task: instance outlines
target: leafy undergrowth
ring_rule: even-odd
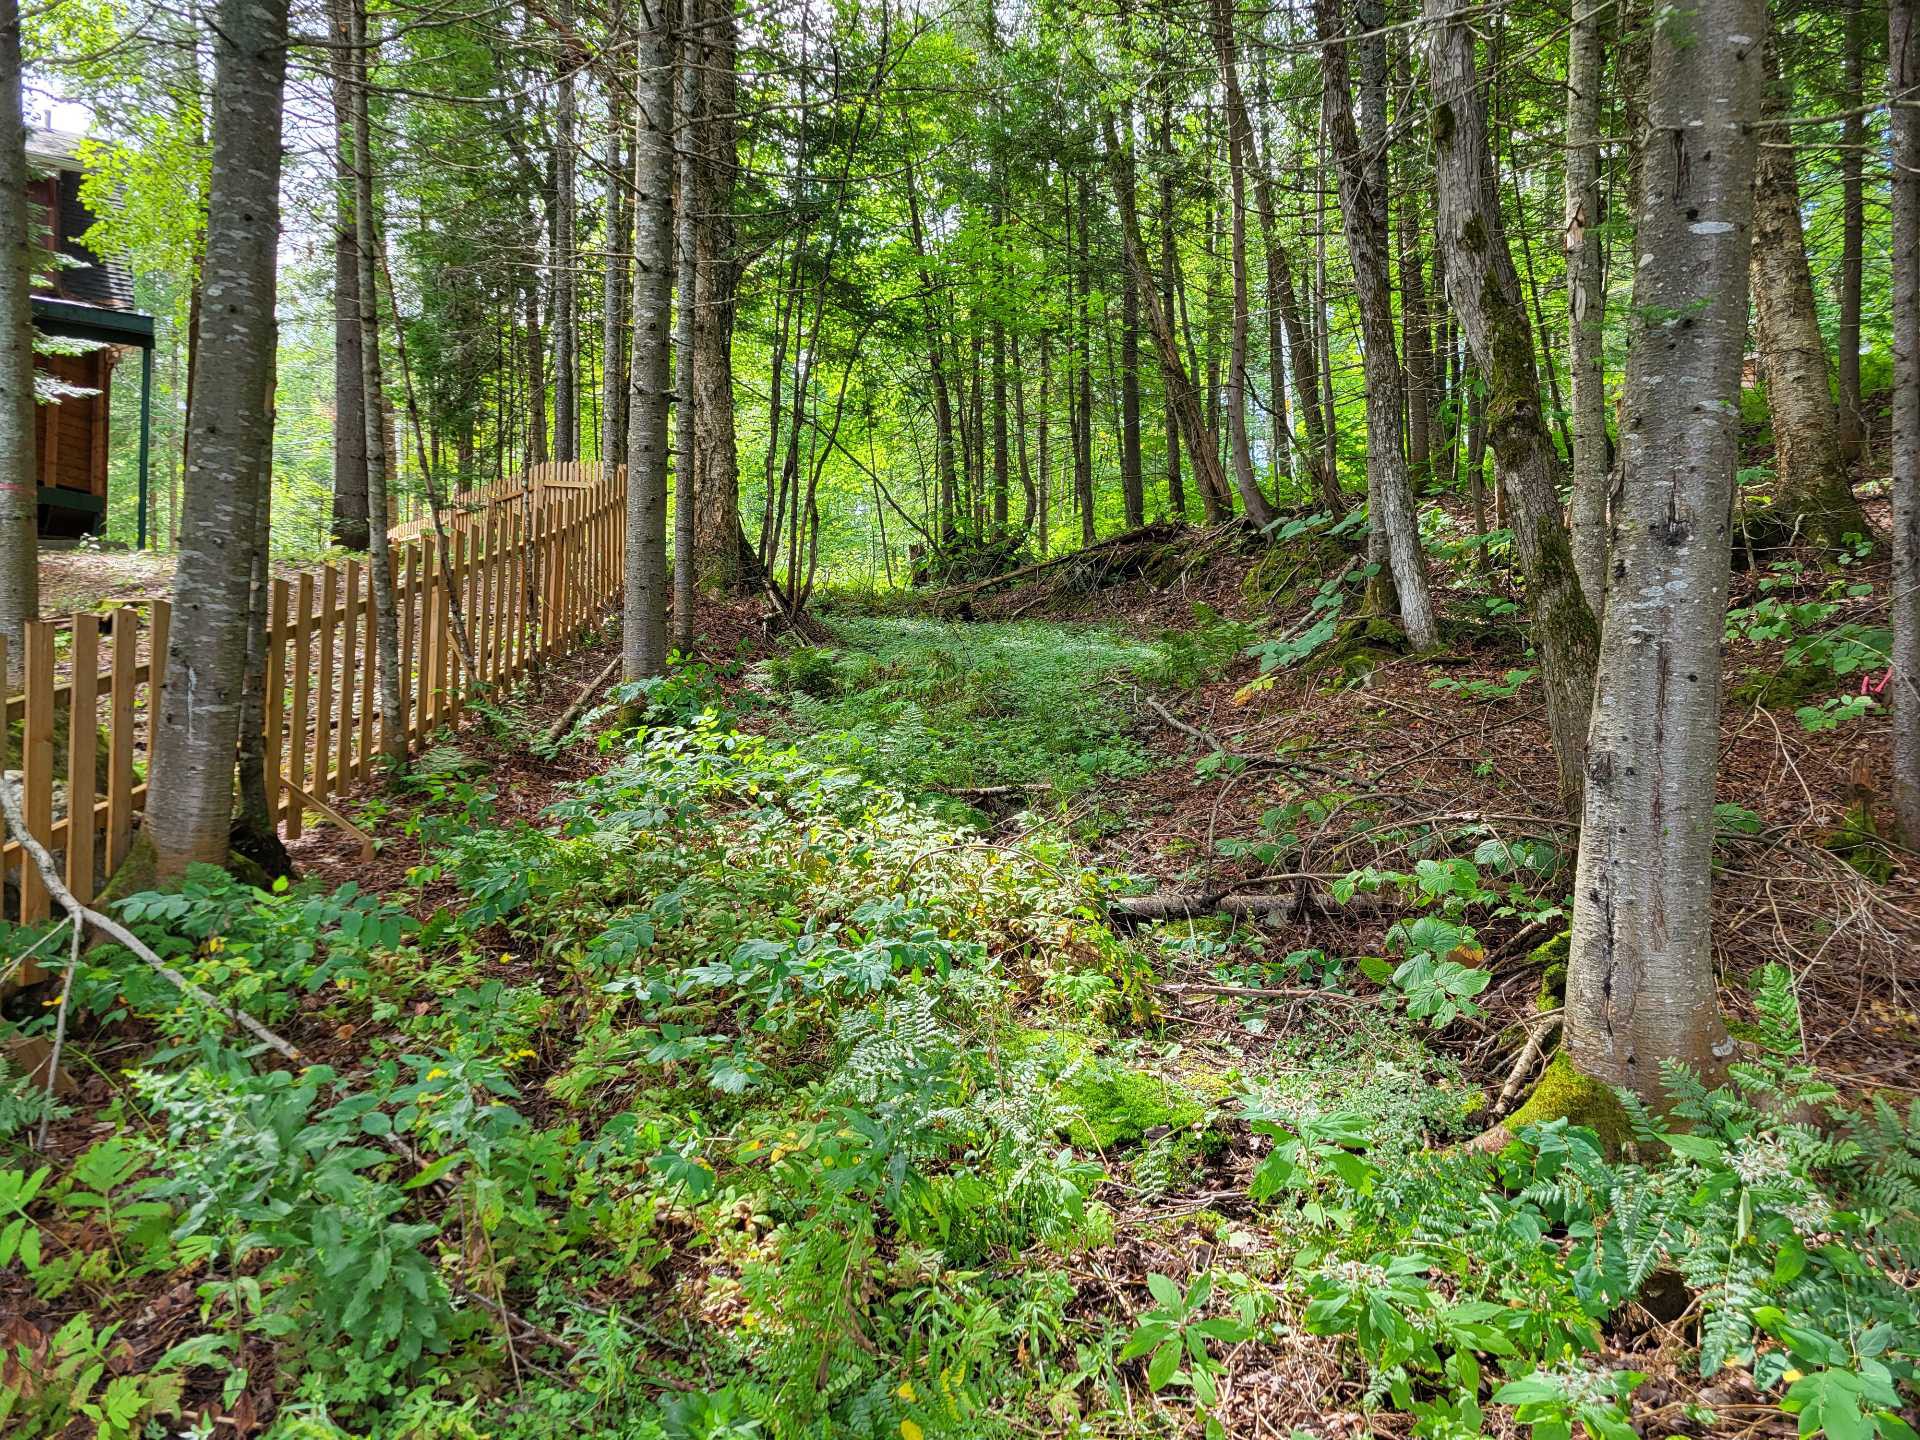
[[[944,762],[957,783],[1101,772],[1089,754],[1144,764],[1095,683],[1116,665],[1150,666],[1155,647],[1018,625],[962,653],[948,632],[848,625],[827,694],[796,704],[780,738],[746,732],[698,676],[648,688],[652,726],[603,741],[607,764],[532,825],[497,824],[478,785],[434,782],[415,894],[455,883],[462,899],[417,921],[412,894],[257,892],[209,871],[175,895],[132,898],[123,916],[195,982],[294,1038],[312,1064],[291,1067],[111,948],[89,953],[74,984],[82,1034],[125,1083],[59,1173],[33,1158],[34,1100],[16,1080],[0,1090],[0,1430],[19,1436],[266,1432],[281,1437],[843,1437],[1407,1432],[1430,1437],[1743,1433],[1766,1416],[1810,1436],[1903,1438],[1920,1333],[1912,1287],[1920,1252],[1920,1112],[1835,1103],[1802,1060],[1789,976],[1762,972],[1753,1053],[1736,1095],[1671,1075],[1684,1135],[1627,1106],[1623,1154],[1561,1120],[1528,1128],[1497,1156],[1464,1148],[1487,1102],[1444,1042],[1486,985],[1474,927],[1520,894],[1499,854],[1428,856],[1410,871],[1350,875],[1333,898],[1377,903],[1374,955],[1301,961],[1331,993],[1296,1027],[1230,1047],[1186,1042],[1160,1007],[1164,971],[1209,958],[1207,925],[1155,938],[1117,935],[1104,916],[1122,877],[1092,871],[1044,819],[994,841],[900,793]],[[883,743],[911,705],[933,717],[920,759]],[[988,735],[1006,769],[981,773]]]
[[[1165,649],[1101,628],[1018,622],[960,626],[927,619],[847,617],[834,621],[840,648],[805,648],[779,656],[767,666],[768,678],[792,706],[791,734],[807,736],[810,752],[854,767],[879,782],[914,792],[961,791],[976,787],[1046,785],[1064,797],[1101,779],[1144,772],[1149,758],[1129,733],[1123,702],[1104,681],[1121,674],[1152,673],[1167,662]]]

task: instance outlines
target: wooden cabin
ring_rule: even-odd
[[[27,147],[31,212],[42,228],[38,243],[44,258],[31,301],[36,331],[87,345],[83,354],[36,354],[36,369],[56,381],[53,400],[36,404],[35,446],[39,531],[43,538],[58,539],[103,533],[107,516],[110,394],[115,371],[128,349],[139,350],[142,397],[140,443],[141,539],[144,543],[146,439],[154,328],[152,317],[135,310],[132,279],[123,266],[94,254],[81,239],[96,219],[81,199],[82,166],[75,137],[38,129],[29,133]]]

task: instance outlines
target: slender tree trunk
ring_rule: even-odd
[[[1600,244],[1600,114],[1602,55],[1601,22],[1612,0],[1575,0],[1569,38],[1566,132],[1565,207],[1569,340],[1569,368],[1572,408],[1572,534],[1576,568],[1587,600],[1597,608],[1604,600],[1606,584],[1606,531],[1609,482],[1603,364],[1604,300]]]
[[[673,47],[664,6],[656,4],[640,23],[636,45],[635,276],[625,570],[623,678],[634,680],[664,674],[667,656],[667,590],[665,534],[669,462],[670,335],[674,240],[672,193],[674,154],[672,131]]]
[[[1171,322],[1175,312],[1176,249],[1173,160],[1171,133],[1171,84],[1163,90],[1159,138],[1161,169],[1159,184],[1159,214],[1161,247],[1160,302],[1164,316]],[[1163,386],[1169,512],[1184,522],[1187,510],[1181,462],[1181,425],[1172,386]]]
[[[743,265],[737,252],[733,215],[738,168],[736,23],[732,0],[697,0],[702,61],[700,109],[696,131],[696,288],[694,325],[695,438],[698,449],[695,524],[696,565],[701,582],[717,591],[742,591],[760,583],[747,572],[752,554],[741,528],[732,346]]]
[[[224,864],[228,851],[246,663],[253,567],[271,452],[281,135],[288,14],[284,0],[221,0],[214,32],[213,146],[204,270],[207,299],[196,363],[201,371],[189,417],[187,494],[163,697],[156,719],[148,805],[142,829],[153,841],[156,871],[163,878],[177,877],[192,863]]]
[[[1435,447],[1432,419],[1433,360],[1421,240],[1423,216],[1418,188],[1412,183],[1401,184],[1396,205],[1398,259],[1401,288],[1402,337],[1406,379],[1407,450],[1411,481],[1417,493],[1426,490],[1433,476]]]
[[[1010,467],[1008,397],[1006,361],[1006,334],[1004,324],[996,317],[991,322],[992,340],[991,369],[993,418],[992,423],[992,525],[996,535],[1004,534],[1007,528],[1010,490]]]
[[[631,216],[624,159],[628,116],[624,83],[616,81],[608,87],[609,131],[605,163],[606,181],[606,251],[602,305],[602,388],[600,454],[605,477],[611,481],[626,454],[629,402],[627,328],[632,243]]]
[[[957,533],[958,480],[956,470],[953,409],[936,300],[936,287],[919,206],[913,162],[909,156],[904,168],[911,236],[921,265],[921,292],[935,430],[935,467],[942,521],[938,531],[942,542],[952,539]]]
[[[1023,494],[1023,511],[1019,529],[1023,537],[1030,533],[1034,524],[1037,499],[1028,446],[1028,414],[1026,401],[1025,374],[1022,361],[1019,331],[1015,330],[1010,337],[1016,451],[1018,468]]]
[[[371,146],[370,77],[373,60],[365,0],[346,0],[353,70],[351,87],[353,139],[356,279],[369,506],[370,581],[375,598],[376,690],[381,723],[380,750],[386,758],[397,763],[407,750],[400,693],[398,619],[393,601],[395,580],[389,535],[392,449],[389,445],[380,345],[376,255],[375,204]]]
[[[1763,87],[1761,43],[1769,25],[1764,0],[1696,0],[1689,24],[1662,23],[1653,34],[1649,113],[1651,132],[1638,225],[1646,263],[1637,267],[1623,434],[1624,485],[1615,509],[1604,642],[1593,718],[1565,1011],[1568,1051],[1578,1073],[1662,1101],[1662,1062],[1683,1062],[1713,1084],[1734,1050],[1719,1013],[1710,937],[1714,791],[1720,744],[1721,642],[1729,582],[1731,505],[1738,450],[1738,401],[1746,328],[1756,134]]]
[[[1842,454],[1804,236],[1793,150],[1769,143],[1761,149],[1754,174],[1752,269],[1756,341],[1776,446],[1775,512],[1802,524],[1807,535],[1823,546],[1837,547],[1847,534],[1868,534]],[[1766,118],[1785,118],[1791,112],[1791,93],[1780,77],[1772,42],[1766,46]]]
[[[1846,0],[1843,106],[1849,115],[1843,123],[1840,159],[1843,189],[1842,255],[1836,342],[1839,385],[1838,424],[1842,460],[1850,465],[1861,457],[1864,437],[1860,368],[1863,261],[1865,218],[1863,173],[1867,135],[1864,95],[1865,50],[1868,24],[1864,0]]]
[[[358,308],[358,271],[353,193],[351,54],[343,48],[329,59],[334,128],[334,390],[332,536],[334,544],[356,552],[368,550],[370,522]],[[336,42],[351,33],[351,20],[344,0],[329,0],[329,18]]]
[[[1258,484],[1252,463],[1247,411],[1250,304],[1246,236],[1246,168],[1254,144],[1238,79],[1236,44],[1233,29],[1232,0],[1211,0],[1213,37],[1227,99],[1228,151],[1230,200],[1231,333],[1227,397],[1230,448],[1235,486],[1248,519],[1265,529],[1276,514]]]
[[[1920,849],[1920,111],[1910,104],[1893,107],[1890,121],[1892,136],[1891,255],[1894,364],[1891,438],[1894,519],[1893,622],[1893,800],[1902,843]],[[1920,95],[1920,0],[1889,0],[1889,91],[1895,97]]]
[[[1315,0],[1322,46],[1323,110],[1332,153],[1338,170],[1342,210],[1362,327],[1367,388],[1368,454],[1373,528],[1384,533],[1393,579],[1408,636],[1418,650],[1433,649],[1439,642],[1401,436],[1401,372],[1397,361],[1387,259],[1387,230],[1383,188],[1384,156],[1378,164],[1363,153],[1350,108],[1348,63],[1335,0]]]
[[[1121,147],[1111,114],[1103,116],[1103,136],[1107,172],[1121,226],[1124,262],[1133,270],[1148,327],[1156,344],[1165,388],[1192,457],[1196,478],[1204,496],[1225,485],[1219,471],[1219,456],[1207,433],[1200,402],[1180,354],[1171,316],[1163,308],[1151,282],[1152,278],[1139,228],[1135,204],[1132,169],[1128,153]]]
[[[38,616],[37,475],[33,327],[29,295],[33,270],[34,218],[30,213],[22,99],[22,36],[18,0],[0,0],[0,222],[5,228],[0,244],[6,271],[0,278],[0,469],[8,482],[0,485],[0,632],[9,644],[7,671],[0,682],[17,685],[23,669],[25,623]]]
[[[555,114],[554,163],[555,197],[552,256],[554,268],[552,327],[555,353],[554,418],[554,457],[562,463],[578,460],[578,322],[576,298],[576,169],[574,148],[575,96],[572,0],[559,0],[557,10],[561,55]]]
[[[683,0],[681,33],[676,41],[679,61],[676,95],[678,145],[676,200],[677,269],[674,342],[675,414],[673,418],[674,470],[673,644],[684,655],[692,650],[695,613],[695,521],[700,483],[699,452],[694,437],[696,402],[694,383],[694,307],[698,289],[695,211],[696,178],[693,146],[700,70],[697,28],[700,16],[697,0]]]
[[[1037,514],[1039,555],[1044,559],[1049,553],[1051,462],[1050,444],[1052,395],[1051,338],[1050,331],[1042,330],[1040,338],[1040,386],[1037,428],[1036,456],[1038,475]]]
[[[1092,545],[1096,537],[1093,479],[1093,422],[1090,311],[1091,272],[1089,246],[1089,211],[1091,207],[1091,180],[1084,168],[1079,175],[1077,200],[1078,242],[1079,308],[1074,319],[1079,412],[1079,431],[1075,459],[1075,491],[1081,517],[1081,537],[1083,545]]]
[[[1520,562],[1527,581],[1535,644],[1540,654],[1548,720],[1566,814],[1579,814],[1585,743],[1599,640],[1594,618],[1581,592],[1568,535],[1560,517],[1560,462],[1542,409],[1531,328],[1496,206],[1492,157],[1474,53],[1474,34],[1449,0],[1425,0],[1432,31],[1429,71],[1434,95],[1434,132],[1439,228],[1450,298],[1486,383],[1488,436],[1498,459]]]
[[[1139,372],[1139,279],[1131,267],[1122,265],[1122,323],[1120,357],[1121,409],[1121,473],[1125,521],[1128,528],[1136,528],[1144,523],[1145,502],[1140,429],[1141,418]]]

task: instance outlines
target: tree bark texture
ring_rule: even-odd
[[[1598,608],[1605,598],[1607,510],[1610,473],[1607,450],[1603,356],[1604,302],[1600,239],[1600,112],[1603,53],[1601,22],[1611,0],[1574,0],[1568,58],[1564,236],[1567,270],[1570,390],[1572,417],[1572,534],[1576,569],[1588,604]]]
[[[253,560],[271,453],[281,136],[288,16],[286,0],[221,0],[212,40],[215,62],[211,166],[195,397],[188,417],[189,453],[165,686],[155,727],[148,806],[142,826],[154,843],[157,874],[176,877],[191,863],[223,864],[227,858],[247,654]]]
[[[1892,109],[1891,261],[1894,361],[1891,443],[1894,521],[1893,617],[1894,805],[1901,840],[1910,847],[1920,847],[1920,110],[1908,105]],[[1889,0],[1889,87],[1892,95],[1911,97],[1920,92],[1920,0]]]
[[[628,111],[623,83],[616,81],[610,86],[609,103],[610,127],[605,161],[607,218],[602,305],[602,382],[600,456],[606,478],[611,479],[624,460],[627,446],[627,407],[629,402],[627,329],[632,246],[631,217],[625,164]]]
[[[664,6],[655,5],[637,34],[636,145],[634,184],[635,281],[634,285],[623,636],[623,678],[633,680],[664,674],[667,648],[667,596],[666,515],[669,462],[670,337],[674,255],[672,189],[674,168],[672,99],[674,87],[673,48]]]
[[[576,169],[574,143],[576,112],[573,18],[571,0],[561,0],[556,10],[561,54],[554,124],[554,207],[552,233],[553,293],[552,322],[555,352],[554,419],[554,458],[562,463],[578,460],[578,331],[575,240],[577,225]]]
[[[404,712],[402,707],[398,618],[392,599],[395,582],[389,537],[392,458],[380,344],[377,245],[384,243],[375,231],[376,209],[371,151],[369,30],[365,0],[345,0],[352,47],[352,110],[357,273],[356,284],[362,375],[364,449],[366,453],[370,518],[369,540],[371,582],[375,599],[376,697],[381,719],[380,750],[395,763],[405,754]]]
[[[1721,645],[1729,581],[1731,507],[1737,455],[1755,163],[1767,16],[1764,0],[1697,0],[1692,15],[1654,28],[1643,200],[1637,221],[1645,263],[1637,267],[1622,439],[1624,483],[1614,509],[1607,615],[1592,727],[1565,1012],[1569,1055],[1580,1074],[1662,1101],[1662,1062],[1683,1062],[1713,1083],[1733,1051],[1719,1011],[1710,942],[1714,788],[1720,739]]]
[[[30,213],[22,99],[22,36],[18,0],[0,0],[0,205],[0,254],[4,255],[5,273],[0,276],[0,631],[7,639],[9,675],[0,678],[9,684],[23,673],[25,623],[38,615],[37,464],[35,447],[34,334],[29,296],[33,266],[33,218]]]
[[[1806,535],[1823,546],[1837,547],[1845,535],[1868,533],[1841,452],[1837,417],[1829,386],[1827,356],[1816,309],[1801,217],[1801,199],[1792,149],[1772,144],[1761,147],[1754,176],[1752,266],[1756,342],[1776,446],[1773,510],[1800,523]],[[1791,94],[1780,78],[1773,45],[1767,45],[1765,118],[1785,118],[1791,111]],[[1769,139],[1792,134],[1777,130]]]
[[[1402,440],[1402,378],[1397,358],[1387,256],[1387,228],[1383,186],[1384,155],[1378,164],[1363,151],[1351,110],[1349,67],[1335,0],[1315,0],[1322,49],[1323,115],[1338,178],[1342,217],[1355,279],[1355,295],[1361,322],[1367,390],[1368,458],[1372,526],[1383,534],[1406,632],[1418,651],[1436,647],[1438,636]]]
[[[696,185],[693,140],[699,78],[698,43],[694,27],[698,19],[698,6],[688,0],[682,6],[683,22],[676,46],[679,60],[676,92],[678,145],[675,225],[677,276],[673,352],[675,387],[673,505],[673,644],[683,655],[692,650],[695,578],[695,517],[699,485],[698,450],[692,438],[696,420],[693,362],[694,309],[697,285],[694,201]]]
[[[1598,640],[1594,617],[1583,596],[1567,531],[1560,518],[1561,463],[1541,407],[1532,331],[1498,212],[1486,113],[1479,88],[1473,31],[1448,0],[1427,0],[1425,13],[1432,27],[1429,66],[1433,90],[1438,226],[1450,299],[1487,386],[1486,425],[1506,493],[1515,546],[1526,581],[1563,806],[1568,815],[1578,814]]]
[[[720,591],[739,589],[753,582],[744,572],[745,557],[752,553],[743,542],[739,506],[739,477],[733,389],[732,345],[742,267],[736,249],[733,215],[737,171],[736,24],[732,0],[691,0],[698,17],[702,56],[700,98],[696,130],[694,360],[696,469],[700,478],[695,507],[695,554],[701,583]]]
[[[353,204],[352,96],[352,58],[344,48],[330,58],[331,95],[334,117],[335,206],[334,253],[334,425],[331,533],[335,545],[363,552],[369,547],[370,510],[368,496],[363,379],[360,351],[356,222]],[[343,42],[351,32],[351,19],[342,0],[332,0],[328,11],[335,40]]]
[[[1865,0],[1846,0],[1843,103],[1849,117],[1843,122],[1840,158],[1843,195],[1842,255],[1836,342],[1839,389],[1838,420],[1842,460],[1850,464],[1861,457],[1864,437],[1860,368],[1861,320],[1865,216],[1863,173],[1867,135],[1864,107],[1864,80],[1867,21]]]

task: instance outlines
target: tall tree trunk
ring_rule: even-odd
[[[368,550],[370,526],[358,306],[358,270],[353,192],[351,54],[342,47],[329,60],[334,129],[334,403],[331,534],[334,544],[356,552]],[[335,41],[343,43],[352,23],[344,0],[330,0],[329,15]]]
[[[1250,306],[1246,237],[1246,170],[1254,144],[1239,83],[1231,0],[1211,0],[1213,37],[1227,99],[1227,143],[1230,189],[1231,336],[1227,398],[1230,448],[1235,486],[1248,519],[1263,529],[1274,520],[1274,510],[1259,487],[1252,464],[1247,409]]]
[[[1121,474],[1125,522],[1128,528],[1136,528],[1144,523],[1145,503],[1140,430],[1139,339],[1139,281],[1131,267],[1122,265],[1122,327],[1120,339],[1121,433]]]
[[[1135,205],[1133,173],[1129,154],[1120,144],[1111,113],[1102,119],[1106,167],[1121,226],[1124,262],[1133,270],[1148,327],[1155,341],[1165,387],[1194,466],[1196,480],[1205,496],[1223,485],[1217,452],[1206,429],[1200,403],[1179,351],[1171,315],[1164,310],[1152,284],[1152,276],[1141,237]]]
[[[674,161],[672,132],[673,48],[664,5],[655,5],[639,26],[636,45],[635,274],[632,350],[622,667],[625,679],[634,680],[664,674],[667,655],[667,588],[665,534],[669,462],[670,334],[674,251],[672,192]]]
[[[701,583],[716,591],[743,590],[759,582],[746,571],[751,552],[741,529],[732,346],[743,265],[736,249],[733,215],[738,167],[736,23],[733,0],[696,0],[702,57],[700,110],[696,133],[696,288],[694,325],[695,441],[698,450],[695,525],[696,562]]]
[[[628,115],[624,83],[616,79],[608,88],[609,132],[605,162],[606,188],[606,250],[602,305],[602,382],[600,456],[606,479],[612,479],[626,452],[629,402],[627,330],[632,241],[628,188],[624,162]]]
[[[1892,107],[1891,255],[1894,364],[1891,439],[1894,521],[1893,617],[1894,647],[1892,671],[1894,678],[1893,800],[1900,837],[1911,848],[1920,848],[1920,110],[1909,104]],[[1912,97],[1920,92],[1920,0],[1889,0],[1889,90],[1892,97]]]
[[[1579,814],[1586,737],[1599,639],[1592,613],[1582,594],[1567,533],[1560,519],[1559,482],[1562,468],[1541,405],[1531,329],[1497,209],[1493,164],[1474,51],[1474,34],[1449,0],[1426,0],[1426,15],[1432,28],[1429,68],[1433,92],[1439,232],[1450,298],[1486,383],[1488,432],[1508,499],[1516,549],[1526,578],[1563,807],[1568,815]]]
[[[1079,422],[1075,461],[1075,491],[1081,517],[1081,537],[1083,545],[1092,545],[1096,537],[1093,479],[1093,426],[1090,293],[1089,212],[1091,205],[1091,180],[1084,168],[1080,173],[1076,198],[1078,290],[1079,307],[1075,317],[1075,341]]]
[[[996,317],[992,322],[992,349],[991,362],[993,425],[992,443],[993,455],[992,525],[996,536],[1006,533],[1009,518],[1010,464],[1008,399],[1008,380],[1006,364],[1006,331],[1003,323]]]
[[[1565,1010],[1568,1053],[1579,1074],[1662,1101],[1661,1063],[1683,1062],[1713,1084],[1733,1050],[1719,1013],[1710,939],[1714,791],[1720,741],[1721,645],[1729,581],[1731,504],[1738,449],[1738,400],[1745,338],[1756,135],[1763,85],[1761,44],[1768,22],[1764,0],[1696,0],[1689,24],[1661,24],[1654,30],[1649,108],[1651,132],[1638,225],[1646,263],[1637,267],[1623,432],[1624,484],[1615,509],[1606,621],[1592,728]]]
[[[376,689],[381,724],[380,751],[390,761],[399,762],[406,750],[399,667],[398,620],[393,599],[395,582],[389,534],[392,448],[389,443],[379,333],[376,245],[382,243],[375,233],[376,209],[371,145],[370,78],[372,64],[366,0],[345,0],[352,55],[351,93],[353,138],[356,286],[363,400],[362,412],[370,517],[370,582],[375,599]]]
[[[1036,457],[1038,475],[1037,512],[1037,535],[1039,556],[1044,559],[1048,555],[1050,539],[1051,463],[1051,412],[1052,400],[1051,333],[1043,329],[1040,336],[1040,387],[1037,422]]]
[[[958,531],[957,513],[958,489],[954,437],[954,410],[946,367],[942,325],[937,310],[937,287],[920,212],[913,161],[909,155],[903,168],[908,205],[910,231],[921,268],[921,294],[935,430],[935,466],[941,522],[937,532],[943,542],[954,538]]]
[[[214,29],[213,144],[204,273],[207,298],[196,362],[200,371],[189,421],[189,463],[165,686],[155,728],[149,796],[143,830],[153,841],[156,872],[163,878],[177,877],[192,863],[224,864],[227,857],[247,653],[253,563],[271,453],[281,134],[288,13],[285,0],[221,0]]]
[[[10,482],[0,486],[0,631],[9,645],[7,670],[0,683],[16,684],[23,672],[24,624],[38,616],[37,485],[33,329],[30,300],[35,222],[30,212],[22,98],[22,36],[18,0],[0,0],[0,224],[6,227],[0,241],[6,272],[0,276],[0,467]]]
[[[1606,582],[1607,506],[1609,485],[1603,364],[1604,302],[1600,239],[1601,212],[1599,123],[1602,62],[1601,22],[1612,0],[1575,0],[1569,38],[1566,127],[1565,207],[1572,439],[1572,534],[1575,563],[1583,590],[1590,604],[1597,607],[1604,601]]]
[[[576,168],[574,148],[575,98],[573,19],[571,0],[558,0],[557,13],[561,51],[555,115],[554,166],[555,196],[552,255],[554,269],[552,326],[555,352],[554,421],[554,456],[562,463],[578,460],[578,323],[576,297]]]
[[[1863,447],[1863,421],[1860,366],[1863,260],[1865,217],[1863,173],[1867,136],[1864,96],[1865,55],[1868,26],[1864,0],[1846,0],[1843,106],[1849,114],[1843,123],[1840,159],[1843,187],[1842,259],[1839,292],[1839,314],[1836,340],[1839,393],[1838,420],[1842,460],[1849,465],[1860,458]]]
[[[1396,206],[1398,262],[1401,285],[1401,320],[1406,382],[1407,448],[1410,476],[1417,493],[1426,489],[1433,477],[1435,447],[1432,418],[1433,359],[1421,240],[1424,227],[1418,187],[1411,182],[1400,185]]]
[[[1774,143],[1761,148],[1754,175],[1752,267],[1756,342],[1776,446],[1775,513],[1804,525],[1805,534],[1823,546],[1837,547],[1845,535],[1869,533],[1840,450],[1838,424],[1829,384],[1827,357],[1816,310],[1802,222],[1800,195],[1792,149]],[[1773,43],[1767,43],[1765,117],[1783,119],[1791,112],[1791,91],[1781,80]]]
[[[1383,188],[1384,156],[1378,164],[1363,152],[1350,107],[1347,50],[1340,26],[1337,0],[1315,0],[1322,50],[1323,114],[1338,174],[1344,225],[1355,279],[1355,294],[1361,318],[1367,391],[1371,525],[1383,534],[1406,631],[1418,651],[1436,647],[1438,636],[1401,436],[1401,371],[1397,362],[1387,257],[1387,230]]]
[[[677,39],[676,132],[680,139],[676,167],[676,296],[673,353],[675,387],[673,505],[674,516],[673,637],[675,647],[684,655],[692,650],[695,614],[695,519],[700,481],[698,448],[694,442],[696,411],[693,338],[695,298],[697,294],[694,142],[700,67],[697,28],[700,18],[698,0],[682,0],[680,33]]]
[[[1163,89],[1159,137],[1161,168],[1158,187],[1161,249],[1160,302],[1164,315],[1171,324],[1175,311],[1176,247],[1171,105],[1171,83]],[[1167,464],[1168,505],[1170,514],[1184,522],[1187,510],[1180,453],[1181,441],[1181,424],[1173,388],[1163,385]],[[1127,167],[1131,186],[1131,161],[1129,157]]]

